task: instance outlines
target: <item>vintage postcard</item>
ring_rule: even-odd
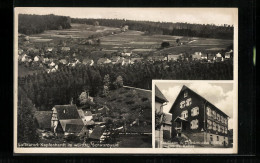
[[[15,14],[14,41],[14,153],[19,154],[48,153],[46,154],[67,153],[108,154],[146,154],[211,153],[236,153],[237,145],[237,99],[238,17],[238,8],[96,8],[22,7],[17,7],[13,10]],[[182,94],[179,90],[170,88],[182,88],[190,92],[187,97],[198,99],[190,100],[192,107],[196,103],[201,103],[196,110],[190,107],[186,113],[178,112],[179,101],[172,96]],[[209,97],[204,91],[209,88],[220,88],[223,94]],[[210,113],[215,113],[220,123],[215,123],[215,118],[211,120],[205,111],[208,107],[212,108]],[[160,100],[162,107],[157,110],[157,103],[154,99],[158,92],[164,98]],[[227,104],[230,108],[220,107],[227,103],[220,104],[228,96],[234,100]],[[177,148],[188,144],[194,148],[190,151],[185,148]],[[195,130],[199,133],[198,139],[192,139]],[[160,116],[158,123],[156,109]],[[197,115],[193,117],[190,109]],[[209,153],[208,148],[214,148]],[[203,110],[202,103],[206,106]],[[169,104],[164,106],[165,102]]]

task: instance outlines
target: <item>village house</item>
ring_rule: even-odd
[[[208,56],[208,54],[204,53],[201,54],[201,59],[206,60],[207,60]]]
[[[34,57],[34,62],[38,62],[40,58],[37,56]]]
[[[130,28],[129,27],[128,25],[124,25],[121,29],[121,31],[125,32],[126,31]]]
[[[104,125],[102,126],[96,126],[92,132],[89,137],[89,140],[93,141],[102,142],[104,139],[104,135],[103,135],[105,131],[105,126]]]
[[[21,59],[22,62],[30,62],[29,59],[30,61],[30,57],[25,54],[24,54]]]
[[[117,62],[121,59],[120,58],[119,56],[114,56],[112,57],[111,58],[111,63],[114,64],[119,63]]]
[[[192,144],[208,144],[222,146],[226,146],[228,143],[228,116],[222,111],[204,98],[184,85],[181,90],[171,108],[169,112],[172,114],[172,138],[177,137],[177,138],[181,137],[185,139]]]
[[[86,131],[85,127],[84,129],[84,124],[77,110],[77,109],[76,105],[55,105],[52,109],[51,127],[52,127],[53,132],[57,135],[67,135],[72,133],[79,136],[80,135],[84,135]],[[78,126],[77,129],[78,130],[70,129],[74,127],[71,126]],[[66,128],[69,123],[70,128],[69,129],[66,129]]]
[[[192,59],[195,60],[200,60],[202,55],[202,53],[200,52],[194,52],[196,53],[192,54]]]
[[[43,58],[43,62],[42,60],[43,63],[48,63],[50,61],[49,58]]]
[[[91,59],[83,59],[82,64],[92,66],[94,65],[94,61]]]
[[[233,50],[231,49],[230,51],[225,53],[225,59],[228,59],[233,58]]]
[[[53,62],[52,61],[49,65],[49,67],[54,67],[56,64]]]
[[[152,59],[154,61],[163,61],[167,60],[167,56],[166,58],[163,56],[153,56]]]
[[[100,58],[99,60],[98,58],[97,64],[99,65],[111,63],[111,60],[107,58]]]
[[[62,46],[61,51],[70,51],[70,47],[63,47]]]
[[[95,124],[93,120],[93,116],[91,112],[92,111],[83,111],[82,109],[78,109],[78,112],[85,126],[89,126],[89,125],[93,126]]]
[[[66,63],[67,65],[67,60],[65,59],[60,59],[59,62],[65,65]]]
[[[46,47],[45,50],[45,52],[52,52],[53,51],[53,47]]]
[[[21,55],[24,51],[21,49],[18,50],[18,55]]]
[[[163,113],[163,108],[166,104],[167,106],[168,101],[157,86],[155,84],[155,110],[156,114],[160,114],[159,115]],[[155,138],[156,144],[154,145],[158,148],[161,148],[162,147],[163,139],[163,128],[162,126],[158,126],[160,127],[156,130],[155,131]],[[163,115],[161,115],[160,119],[159,117],[159,122],[157,123],[163,123]]]
[[[220,53],[217,53],[216,56],[215,60],[216,62],[220,62],[224,60],[224,59]]]
[[[124,49],[122,53],[121,54],[122,57],[130,57],[132,53],[132,51],[128,49]]]
[[[177,61],[180,57],[180,53],[179,55],[169,54],[167,58],[168,62],[173,61]]]

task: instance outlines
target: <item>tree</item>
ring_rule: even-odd
[[[103,79],[104,86],[105,86],[109,87],[110,85],[110,78],[109,74],[108,74],[104,76],[104,81]]]
[[[160,129],[162,125],[165,121],[166,120],[165,115],[165,113],[161,112],[157,112],[156,110],[155,115],[155,128],[156,130],[160,130]]]
[[[93,105],[93,103],[89,100],[88,95],[89,94],[85,91],[84,91],[80,94],[79,99],[79,101],[81,105]]]
[[[121,88],[119,87],[123,87],[123,78],[120,76],[119,75],[116,79],[116,80],[113,84],[116,89]]]
[[[162,48],[165,48],[170,46],[170,43],[168,42],[162,42],[161,45]]]
[[[18,90],[19,91],[18,96],[18,143],[35,143],[37,142],[39,138],[37,133],[34,119],[34,113],[36,110],[36,109],[33,105],[32,101],[28,98],[25,92],[19,87]]]

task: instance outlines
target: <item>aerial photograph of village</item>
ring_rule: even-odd
[[[17,147],[75,147],[98,148],[152,148],[152,79],[169,80],[233,80],[233,39],[234,27],[232,23],[225,23],[225,15],[231,15],[225,9],[221,12],[212,10],[179,10],[175,9],[107,8],[20,8],[18,16],[17,37],[18,47],[15,51],[16,64],[18,68],[17,105]],[[189,21],[190,20],[199,20],[200,15],[211,15],[220,14],[219,22],[209,22],[204,17],[203,22]],[[197,13],[197,19],[193,13]]]

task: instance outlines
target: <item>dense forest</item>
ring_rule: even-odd
[[[178,36],[199,37],[211,38],[228,39],[233,39],[233,26],[227,25],[219,26],[207,24],[199,24],[179,23],[161,22],[139,21],[128,20],[116,19],[80,19],[72,18],[71,21],[73,23],[77,23],[93,25],[99,24],[101,26],[117,27],[119,28],[128,25],[130,30],[144,31],[147,34],[154,34],[173,35]]]
[[[152,79],[161,79],[203,80],[231,80],[233,77],[232,61],[228,61],[212,63],[202,63],[198,61],[181,61],[177,62],[173,62],[137,63],[133,65],[126,66],[114,65],[91,66],[79,65],[75,67],[66,67],[68,66],[61,67],[59,71],[52,73],[48,73],[44,72],[19,78],[19,84],[38,109],[43,110],[49,110],[53,105],[62,104],[68,104],[72,96],[75,101],[78,105],[78,97],[83,90],[90,90],[90,95],[95,96],[99,95],[102,91],[104,87],[103,80],[105,75],[109,74],[111,83],[115,81],[118,76],[122,76],[124,85],[147,89],[151,89]],[[109,88],[113,89],[113,85]]]
[[[62,16],[57,16],[52,14],[48,15],[35,15],[19,14],[18,19],[18,32],[24,34],[28,35],[33,34],[41,33],[45,31],[46,30],[50,30],[67,29],[71,27],[70,25],[71,21],[70,17]]]

